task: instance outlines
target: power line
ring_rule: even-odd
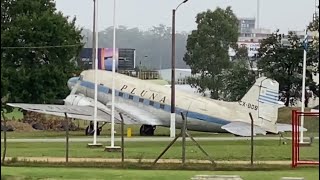
[[[64,45],[48,46],[22,46],[18,47],[20,46],[12,47],[1,47],[1,49],[40,49],[55,48],[59,48],[70,47],[74,47],[84,45],[82,44],[74,44],[70,45]]]

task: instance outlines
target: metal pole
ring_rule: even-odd
[[[181,112],[183,122],[182,131],[181,129],[182,139],[182,164],[185,165],[185,158],[186,160],[185,156],[185,152],[186,146],[185,148],[186,136],[186,119],[184,117],[183,113]]]
[[[114,102],[115,104],[115,67],[116,59],[115,61],[116,55],[116,48],[115,50],[116,44],[116,18],[116,0],[114,0],[113,15],[113,53],[112,74],[112,108],[111,125],[111,148],[115,147],[114,146],[114,124],[115,114],[114,116],[115,107]]]
[[[200,145],[187,131],[186,134],[196,145],[202,152],[204,154],[205,154],[212,163],[215,167],[216,165],[215,161],[209,156],[209,155]]]
[[[256,20],[257,25],[256,26],[258,30],[260,26],[259,24],[261,22],[259,21],[260,19],[260,0],[257,0],[257,22]]]
[[[67,113],[64,113],[65,115],[66,131],[66,163],[68,163],[69,151],[69,124],[68,120]]]
[[[165,153],[175,142],[181,135],[181,134],[177,136],[174,138],[174,139],[165,149],[156,159],[153,164],[153,165],[157,163],[157,162]]]
[[[96,34],[96,25],[95,27],[96,21],[96,2],[97,1],[93,0],[94,5],[93,12],[93,27],[92,42],[92,60],[91,58],[92,65],[92,69],[95,69],[95,63],[94,63],[96,56],[95,52],[96,36],[95,38]]]
[[[6,163],[5,162],[6,153],[7,147],[7,132],[6,134],[7,130],[6,122],[7,120],[5,116],[4,117],[4,112],[2,112],[2,116],[4,120],[4,147],[2,159],[2,164]]]
[[[304,112],[305,108],[305,87],[306,71],[306,64],[307,48],[306,50],[307,46],[307,30],[306,28],[304,43],[304,48],[303,63],[303,67],[302,84],[302,89],[301,106],[301,112]],[[303,133],[304,131],[302,130],[300,134],[300,143],[303,143],[304,139],[303,141]],[[301,116],[301,127],[303,128],[304,126],[304,116]]]
[[[253,118],[251,112],[249,114],[251,121],[251,166],[253,166],[253,154],[254,148],[253,143],[254,129],[254,125]]]
[[[94,93],[94,135],[93,144],[96,145],[97,141],[97,102],[98,92],[98,88],[97,83],[98,85],[97,79],[98,75],[97,70],[98,72],[98,34],[97,27],[98,21],[97,23],[98,15],[97,17],[98,11],[98,0],[95,0],[95,20],[96,18],[95,26],[96,30],[95,34],[96,38],[95,45],[95,62],[94,79],[95,83],[94,88],[95,92]]]
[[[170,137],[174,138],[175,136],[175,15],[176,9],[173,9],[172,14],[172,58],[171,56],[172,61],[172,65],[171,80],[171,113],[170,130]]]
[[[121,113],[119,113],[121,120],[121,158],[122,166],[124,166],[124,121],[123,117]]]
[[[292,167],[294,167],[295,161],[295,114],[296,110],[292,110],[292,115],[291,113],[292,119],[292,158],[291,156],[292,160]]]
[[[170,137],[174,138],[175,136],[175,14],[177,10],[180,6],[188,1],[189,0],[185,0],[179,4],[176,8],[172,10],[172,58],[171,56],[172,62],[171,82],[171,112],[170,129]]]

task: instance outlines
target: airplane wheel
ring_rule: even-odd
[[[88,136],[89,135],[93,135],[94,133],[93,129],[89,128],[91,127],[89,126],[88,125],[85,131],[85,135]],[[98,129],[97,135],[101,134],[100,133]]]
[[[153,136],[154,134],[154,132],[156,128],[155,126],[147,125],[142,125],[140,128],[140,136]]]
[[[89,133],[91,130],[89,126],[87,126],[85,130],[85,134],[86,136],[91,135]]]
[[[91,135],[95,134],[94,133],[93,129],[90,128],[90,126],[87,126],[86,131],[85,129],[85,134],[86,136]],[[98,128],[97,135],[99,136],[102,130],[102,128]]]

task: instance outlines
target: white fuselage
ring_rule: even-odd
[[[224,102],[207,98],[177,90],[176,93],[176,128],[181,128],[182,122],[181,111],[187,116],[187,128],[190,130],[212,132],[226,132],[220,127],[234,121],[250,120],[247,112],[242,109],[241,105],[237,102]],[[156,116],[162,123],[166,127],[170,127],[170,112],[171,108],[170,103],[171,102],[170,95],[171,91],[169,87],[164,86],[151,83],[146,80],[142,80],[117,73],[115,75],[115,102],[124,103],[138,107]],[[99,70],[98,73],[98,101],[104,104],[111,104],[112,77],[112,72]],[[81,83],[76,92],[78,94],[82,94],[87,97],[94,98],[94,71],[88,70],[81,73],[80,79]],[[68,86],[71,88],[77,82],[78,78],[71,78],[68,82]]]

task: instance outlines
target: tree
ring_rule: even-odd
[[[230,66],[229,56],[228,53],[229,47],[235,47],[238,37],[238,22],[237,18],[229,6],[225,9],[218,8],[214,11],[208,10],[205,12],[199,13],[196,18],[197,30],[193,30],[191,34],[188,36],[187,43],[187,51],[184,57],[184,61],[189,65],[192,71],[192,74],[199,74],[199,76],[195,78],[191,78],[189,82],[193,86],[198,88],[199,92],[203,92],[207,89],[209,89],[211,93],[211,98],[218,99],[221,88],[223,86],[222,81],[222,72]]]
[[[289,106],[290,98],[294,98],[296,99],[301,97],[302,76],[302,72],[303,54],[304,48],[303,44],[297,35],[292,32],[289,33],[288,38],[288,43],[284,43],[282,40],[284,36],[279,34],[276,32],[266,39],[262,40],[258,55],[262,58],[258,62],[258,67],[262,72],[267,77],[275,79],[279,82],[279,86],[280,92],[284,92],[286,101],[284,105]],[[307,67],[306,80],[306,86],[312,87],[316,86],[312,79],[313,70]],[[307,65],[309,67],[313,67],[316,60],[312,54],[315,52],[310,48],[308,48]],[[308,46],[310,46],[310,42],[307,42]]]
[[[309,47],[313,49],[315,53],[313,55],[316,57],[314,58],[318,58],[318,61],[316,62],[319,62],[319,16],[318,15],[316,16],[315,17],[312,22],[311,21],[308,27],[308,30],[312,32],[314,35],[312,41],[311,47]],[[318,74],[319,72],[319,67],[317,64],[317,69],[315,70]]]
[[[228,101],[237,101],[239,100],[245,95],[255,82],[255,80],[257,76],[255,72],[251,69],[251,62],[249,59],[248,53],[248,49],[245,45],[240,47],[236,47],[235,50],[236,53],[229,69],[225,70],[223,74],[223,90],[221,91],[223,94],[223,100]]]
[[[314,74],[319,74],[319,17],[320,16],[316,15],[311,23],[309,24],[308,29],[310,31],[314,34],[312,40],[311,46],[310,48],[315,52],[311,55],[315,56],[313,57],[315,60],[314,67],[316,67],[312,70],[314,70]],[[319,84],[315,85],[317,86],[310,87],[312,88],[313,95],[318,97],[320,96],[319,91]],[[318,7],[319,9],[319,6]]]
[[[238,101],[245,95],[255,82],[255,80],[257,76],[249,67],[250,66],[248,60],[244,59],[239,59],[237,60],[232,62],[231,64],[231,68],[227,70],[224,74],[223,79],[224,89],[222,90],[223,94],[223,100],[228,101]]]
[[[77,71],[76,67],[74,57],[78,56],[82,47],[81,40],[82,40],[81,31],[75,24],[76,19],[74,18],[70,21],[68,17],[63,16],[61,12],[56,11],[54,0],[1,0],[1,69],[6,71],[1,71],[1,85],[3,90],[1,92],[1,98],[9,95],[8,101],[13,102],[48,103],[52,102],[56,99],[65,98],[69,91],[66,85],[67,80]],[[44,46],[60,46],[58,47],[42,47]]]
[[[248,52],[248,48],[246,46],[242,46],[240,47],[236,47],[236,53],[234,58],[237,60],[241,59],[242,60],[249,60]]]

